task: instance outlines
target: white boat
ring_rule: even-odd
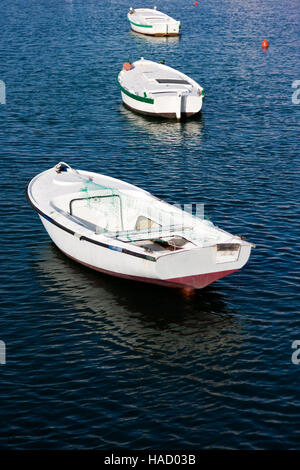
[[[203,88],[196,82],[186,75],[166,65],[141,58],[141,59],[133,63],[126,62],[118,76],[118,82],[121,90],[121,94],[124,105],[132,110],[143,114],[178,119],[196,114],[201,110],[205,93]]]
[[[201,288],[241,268],[249,258],[252,244],[220,229],[207,220],[198,218],[178,208],[158,199],[147,192],[126,182],[103,175],[86,171],[74,170],[65,163],[61,162],[54,167],[39,174],[30,181],[27,188],[27,196],[30,204],[37,211],[46,230],[57,247],[70,258],[97,271],[134,280],[174,287]]]
[[[153,9],[145,8],[134,9],[131,7],[127,15],[127,17],[130,23],[132,30],[139,33],[147,35],[162,36],[175,36],[179,34],[180,28],[180,22],[161,12],[155,7]]]

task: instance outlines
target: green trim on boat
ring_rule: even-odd
[[[150,28],[154,27],[151,25],[147,25],[137,24],[132,21],[128,19],[130,23],[138,27]]]
[[[143,97],[135,95],[136,94],[131,93],[127,90],[121,86],[120,82],[118,81],[119,86],[122,92],[133,99],[135,99],[135,100],[151,104],[154,104],[154,99],[150,98]]]

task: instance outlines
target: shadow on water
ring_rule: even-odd
[[[135,282],[97,273],[74,262],[61,253],[53,244],[50,244],[39,253],[39,260],[36,265],[40,283],[55,301],[63,305],[63,317],[58,320],[70,322],[69,314],[75,314],[77,321],[80,314],[80,322],[86,322],[88,326],[98,333],[111,336],[120,345],[136,349],[141,345],[149,351],[172,352],[180,350],[184,355],[194,350],[213,350],[218,346],[231,348],[233,337],[239,336],[240,325],[215,286],[211,286],[187,296],[179,289],[172,289]]]
[[[199,144],[203,136],[204,124],[204,118],[201,112],[191,117],[183,119],[180,121],[159,117],[142,115],[138,113],[128,109],[122,104],[120,108],[120,113],[134,128],[145,132],[149,135],[154,137],[165,144],[181,144],[184,142],[188,142],[190,146]]]

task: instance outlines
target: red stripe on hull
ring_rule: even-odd
[[[179,278],[168,279],[168,283],[174,282],[178,286],[179,283],[181,287],[187,287],[197,289],[203,288],[215,281],[228,275],[236,271],[237,270],[228,270],[219,272],[203,274],[183,277]]]
[[[75,261],[87,267],[102,273],[114,276],[131,280],[159,285],[176,288],[186,288],[199,289],[205,287],[211,283],[236,271],[237,270],[230,270],[219,272],[189,276],[179,278],[167,279],[163,280],[129,275],[115,272],[96,267],[84,262],[78,260],[65,252],[61,250],[66,256]]]

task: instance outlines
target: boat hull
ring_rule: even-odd
[[[200,289],[219,279],[228,275],[241,268],[247,261],[250,255],[251,248],[247,245],[241,247],[238,259],[234,262],[215,264],[215,247],[200,248],[196,250],[169,254],[156,259],[149,257],[138,257],[116,250],[111,246],[101,246],[91,243],[87,240],[83,240],[53,223],[40,214],[41,221],[53,242],[65,255],[83,265],[100,272],[127,279],[177,288],[185,288]]]
[[[74,261],[79,263],[89,268],[101,273],[134,281],[159,285],[167,287],[178,288],[200,289],[205,287],[214,282],[226,276],[235,272],[237,270],[230,270],[213,273],[196,275],[194,276],[187,276],[182,278],[166,279],[165,280],[150,278],[136,276],[132,276],[127,274],[118,273],[100,268],[78,260],[62,250],[60,250],[64,255],[68,257]]]
[[[177,119],[176,113],[163,113],[151,112],[137,109],[132,107],[123,101],[123,105],[128,109],[133,112],[147,116],[160,117],[168,119]],[[181,113],[181,118],[187,118],[199,113]]]
[[[179,31],[179,27],[174,26],[173,31],[170,31],[168,25],[159,25],[160,27],[158,28],[154,26],[153,25],[151,29],[146,28],[142,26],[137,26],[131,23],[130,23],[132,31],[141,34],[148,36],[164,37],[168,36],[169,37],[179,36],[180,32]]]
[[[184,96],[180,97],[176,96],[168,96],[155,98],[153,103],[149,103],[135,99],[121,91],[122,100],[124,105],[129,109],[138,113],[151,116],[155,116],[173,119],[180,119],[183,117],[188,117],[197,114],[201,111],[203,102],[202,96]]]
[[[159,37],[177,37],[181,34],[179,32],[177,33],[147,33],[139,31],[136,29],[132,28],[132,32],[133,31],[136,33],[148,36]]]

